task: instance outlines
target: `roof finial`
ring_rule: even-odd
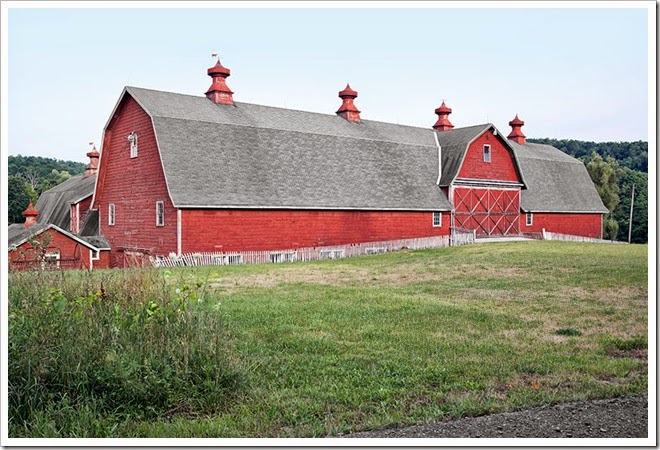
[[[28,208],[24,211],[22,213],[26,220],[24,226],[27,227],[36,223],[37,221],[37,217],[39,213],[34,207],[31,201],[30,200]]]
[[[207,74],[212,77],[212,84],[206,93],[207,98],[208,98],[215,103],[220,104],[233,105],[233,93],[226,84],[226,78],[230,76],[230,69],[226,68],[221,64],[217,53],[212,53],[212,57],[216,57],[217,61],[215,65],[207,70]]]
[[[360,122],[360,112],[357,108],[354,103],[354,99],[358,97],[358,92],[354,90],[350,87],[349,83],[347,82],[346,88],[339,92],[338,96],[342,99],[342,104],[340,108],[335,113],[350,122]]]
[[[453,124],[449,121],[448,116],[452,111],[452,109],[446,106],[444,99],[443,100],[441,106],[435,109],[435,113],[439,116],[437,122],[433,126],[434,129],[438,131],[446,131],[450,130],[454,128]]]
[[[87,177],[96,174],[98,171],[100,154],[97,150],[92,140],[87,144],[93,147],[91,151],[86,154],[90,159],[90,161],[85,170],[85,177]]]
[[[512,132],[508,135],[508,139],[518,143],[519,144],[526,144],[526,137],[520,128],[526,123],[524,121],[520,120],[517,113],[515,117],[509,124],[512,128]]]

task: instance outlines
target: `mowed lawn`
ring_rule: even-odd
[[[237,266],[158,269],[174,286],[201,285],[226,327],[233,363],[242,377],[241,388],[218,411],[198,413],[189,410],[146,420],[135,417],[117,422],[109,435],[117,437],[317,437],[518,409],[549,403],[641,393],[647,390],[648,273],[646,245],[619,245],[537,241],[481,244],[452,248],[402,252],[331,261]]]
[[[336,435],[340,433],[523,408],[546,403],[638,393],[647,390],[647,246],[551,242],[485,243],[455,248],[405,252],[343,260],[308,263],[172,270],[174,278],[206,279],[216,290],[220,308],[232,331],[232,340],[247,378],[247,391],[224,412],[212,417],[131,424],[122,433],[141,436],[220,437],[291,437]]]

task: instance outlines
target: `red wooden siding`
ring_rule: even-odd
[[[442,235],[449,234],[449,213],[442,212],[442,227],[432,227],[433,212],[352,211],[260,210],[199,210],[182,210],[182,252],[260,250],[272,250],[335,245]]]
[[[120,105],[105,134],[96,193],[95,206],[99,210],[100,234],[106,237],[112,247],[111,263],[114,267],[117,259],[116,252],[122,248],[143,250],[156,254],[167,254],[177,251],[177,213],[169,197],[151,120],[133,98],[127,95]],[[127,136],[133,132],[139,133],[138,144],[138,157],[130,158],[130,146]],[[156,202],[161,200],[165,202],[164,226],[156,227]],[[108,225],[108,204],[115,204],[115,226]]]
[[[602,214],[591,214],[549,213],[533,213],[533,222],[532,226],[526,226],[526,214],[521,212],[520,219],[520,228],[521,232],[541,232],[543,228],[547,231],[565,234],[597,238],[601,236]]]
[[[60,257],[60,267],[65,268],[90,269],[91,250],[87,247],[73,239],[61,233],[51,229],[40,234],[34,239],[46,245],[47,243],[46,252],[49,253],[59,251]],[[39,257],[39,252],[30,242],[25,242],[15,250],[9,252],[10,267],[15,270],[30,269],[37,269],[41,267],[41,263]]]
[[[455,226],[476,231],[477,235],[516,235],[520,232],[518,228],[520,211],[520,189],[506,189],[467,187],[456,186],[453,190],[453,201],[455,208]]]
[[[516,182],[520,182],[515,166],[512,155],[498,137],[497,137],[489,130],[484,133],[471,144],[468,149],[463,163],[459,171],[458,178],[462,178],[503,181]],[[484,162],[483,151],[483,145],[490,145],[491,162]]]
[[[79,229],[81,228],[88,213],[91,206],[92,197],[90,194],[90,196],[78,203],[79,207],[78,209],[79,213],[79,220],[78,224]]]

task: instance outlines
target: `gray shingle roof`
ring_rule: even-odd
[[[70,178],[64,182],[42,193],[35,207],[39,213],[37,220],[38,223],[51,223],[67,231],[70,231],[70,206],[71,202],[78,201],[92,195],[94,190],[96,175],[92,175],[88,177],[81,175],[77,175]]]
[[[35,237],[40,234],[49,229],[53,229],[73,239],[94,250],[98,250],[97,244],[106,244],[106,247],[101,248],[110,248],[106,239],[100,236],[95,236],[90,239],[77,236],[51,223],[37,223],[26,227],[22,224],[13,224],[8,227],[8,246],[10,250],[13,247],[21,244],[32,237]]]
[[[152,118],[167,180],[173,203],[179,207],[223,207],[324,209],[451,210],[451,204],[435,183],[438,175],[437,148],[432,130],[370,121],[351,123],[337,116],[240,103],[234,106],[216,105],[205,98],[134,88],[126,88]]]
[[[549,145],[530,143],[521,145],[514,142],[510,142],[517,156],[527,183],[527,190],[523,190],[521,194],[521,209],[526,212],[577,212],[608,213],[583,163],[576,159]]]
[[[360,123],[351,123],[335,115],[306,112],[237,102],[234,106],[216,105],[204,97],[127,87],[126,89],[152,118],[173,203],[179,207],[235,207],[260,208],[451,210],[451,205],[436,184],[438,173],[437,149],[434,133],[442,147],[442,175],[439,186],[447,186],[456,178],[469,142],[494,125],[484,124],[437,133],[430,129],[365,120]],[[524,211],[569,212],[605,212],[604,207],[582,163],[550,146],[538,144],[521,145],[504,140],[512,149],[524,184],[521,205]]]
[[[32,236],[40,233],[49,227],[49,224],[45,223],[37,223],[25,228],[24,224],[20,223],[21,224],[12,224],[8,226],[8,244],[9,248],[10,248],[21,243]]]

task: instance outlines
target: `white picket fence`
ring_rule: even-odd
[[[557,240],[561,241],[582,242],[600,243],[617,244],[627,244],[627,242],[608,240],[579,236],[550,232],[543,230],[542,233],[542,240]]]
[[[172,254],[168,257],[150,257],[151,263],[156,267],[197,266],[272,263],[303,261],[313,261],[327,259],[335,259],[374,254],[379,254],[404,249],[414,250],[445,247],[475,243],[475,236],[473,232],[454,231],[451,236],[439,236],[344,245],[268,251],[210,252],[187,253],[179,256]]]

